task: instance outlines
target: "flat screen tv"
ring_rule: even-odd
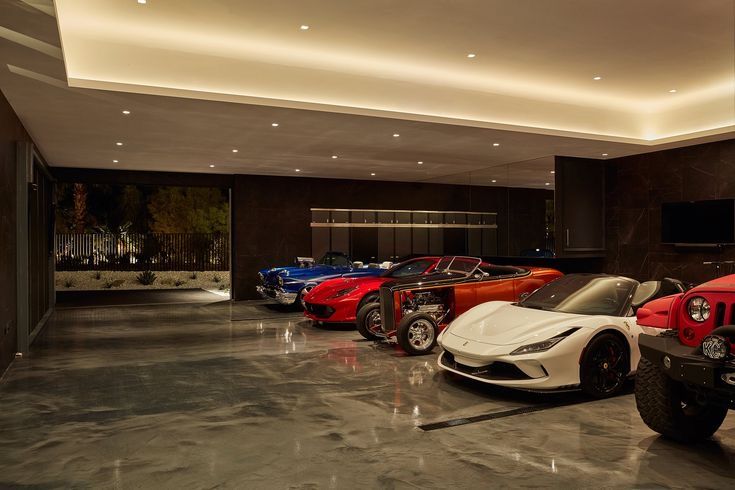
[[[696,245],[731,244],[735,243],[735,199],[714,200],[662,203],[662,243]]]

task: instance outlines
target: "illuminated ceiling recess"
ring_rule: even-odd
[[[649,0],[641,2],[559,0],[535,3],[488,0],[469,2],[427,2],[423,0],[337,0],[273,2],[233,0],[151,0],[144,4],[131,0],[56,0],[56,10],[69,86],[374,116],[647,145],[654,145],[725,133],[735,130],[735,91],[733,7],[732,0]]]

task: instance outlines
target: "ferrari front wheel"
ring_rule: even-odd
[[[379,303],[369,303],[361,308],[357,313],[356,324],[358,332],[367,340],[379,340],[382,336],[382,328]]]
[[[430,353],[433,349],[437,342],[438,330],[438,326],[432,317],[424,313],[416,312],[403,317],[398,327],[396,334],[398,342],[405,352],[411,355],[421,355]]]
[[[623,389],[627,376],[630,371],[630,363],[627,345],[619,336],[609,333],[604,333],[592,339],[585,349],[584,355],[581,361],[580,372],[581,387],[584,392],[596,398],[606,398],[616,395]]]

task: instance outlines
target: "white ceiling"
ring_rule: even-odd
[[[52,165],[85,167],[239,173],[546,187],[555,155],[607,158],[735,136],[735,14],[732,0],[553,0],[467,0],[427,2],[423,0],[357,0],[241,1],[148,0],[144,6],[133,0],[57,0],[54,10],[50,0],[6,0],[0,3],[0,87]]]

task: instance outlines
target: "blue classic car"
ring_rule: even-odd
[[[284,267],[276,267],[262,270],[258,273],[261,284],[256,287],[259,294],[266,299],[273,299],[284,305],[295,305],[300,302],[305,294],[318,284],[329,279],[347,276],[351,277],[378,276],[393,264],[389,263],[364,265],[358,262],[353,263],[346,254],[339,252],[328,252],[316,263],[311,259],[297,258],[298,266]]]

